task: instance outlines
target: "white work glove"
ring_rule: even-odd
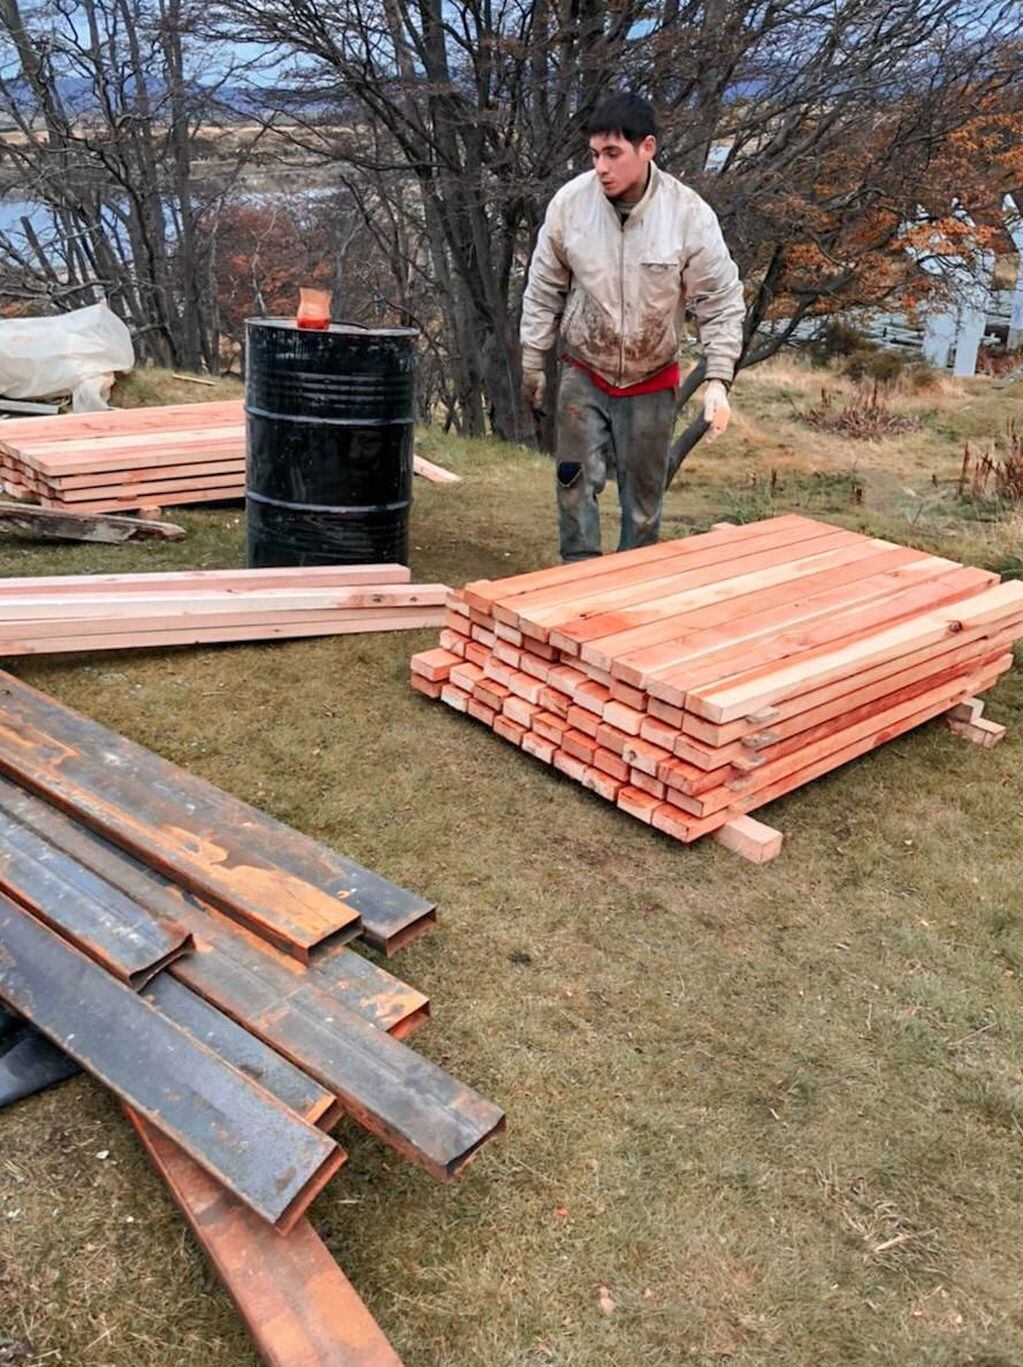
[[[709,424],[710,430],[707,434],[705,440],[711,443],[726,430],[730,419],[731,410],[726,386],[721,380],[711,379],[705,386],[703,420]]]
[[[524,367],[522,373],[522,384],[521,391],[523,400],[526,405],[533,413],[538,414],[543,413],[546,389],[546,376],[544,370]]]

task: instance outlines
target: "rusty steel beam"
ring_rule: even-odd
[[[259,1003],[288,997],[303,983],[316,986],[374,1024],[404,1039],[429,1018],[428,998],[346,946],[329,949],[310,966],[277,952],[266,942],[94,832],[77,824],[70,816],[0,776],[0,809],[123,893],[149,914],[185,926],[195,937],[197,954],[208,956],[208,973],[221,976],[236,994],[234,1014],[244,1016],[247,996],[257,991]]]
[[[194,1159],[263,1218],[283,1228],[290,1227],[345,1158],[328,1136],[293,1113],[4,895],[0,894],[0,996],[75,1060],[186,1150]]]
[[[319,987],[316,964],[304,971],[298,964],[272,970],[270,953],[246,960],[232,952],[239,944],[239,932],[232,925],[229,944],[218,949],[219,934],[187,919],[186,909],[192,899],[168,891],[177,921],[196,930],[196,952],[170,966],[172,975],[288,1059],[330,1091],[360,1124],[435,1176],[444,1179],[455,1177],[486,1141],[504,1129],[504,1115],[497,1107],[379,1029],[372,1010],[357,1010],[347,1004],[335,986],[328,990]],[[61,835],[50,820],[43,831],[51,840],[58,834],[63,848],[68,848],[66,829]],[[38,800],[32,799],[35,822],[40,820]]]
[[[377,948],[392,950],[432,924],[434,906],[104,727],[84,717],[7,674],[0,674],[0,770],[49,800],[273,942],[305,961],[316,947],[363,931]]]
[[[192,947],[191,934],[182,927],[144,912],[120,891],[82,867],[45,840],[0,810],[0,889],[122,981],[136,989]]]
[[[243,1074],[261,1086],[291,1111],[323,1129],[329,1128],[339,1116],[340,1110],[334,1096],[292,1063],[165,972],[150,980],[141,995],[162,1014]]]
[[[486,1142],[505,1130],[505,1117],[498,1107],[430,1061],[326,995],[306,985],[283,1001],[271,1001],[261,1010],[254,995],[246,1000],[245,1026],[316,1079],[337,1097],[345,1111],[394,1149],[441,1181],[456,1177]],[[172,973],[231,1016],[238,998],[218,974],[203,974],[201,953],[173,965]]]
[[[285,1237],[268,1228],[139,1115],[125,1107],[129,1120],[231,1297],[259,1354],[269,1367],[401,1367],[401,1363],[374,1319],[309,1223],[302,1219]]]

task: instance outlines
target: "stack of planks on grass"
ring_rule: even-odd
[[[251,641],[417,629],[441,624],[448,589],[440,584],[411,584],[409,569],[397,564],[226,571],[27,577],[0,580],[0,656]]]
[[[46,508],[64,508],[93,513],[239,499],[244,496],[246,437],[244,409],[240,399],[14,420],[0,425],[0,479],[12,496],[30,500]],[[457,482],[458,477],[426,460],[414,457],[415,472],[434,482]]]
[[[186,404],[8,421],[0,434],[0,476],[12,496],[29,498],[44,507],[99,512],[236,499],[243,496],[245,472],[244,418],[239,400],[210,403]]]
[[[404,1043],[428,1017],[428,999],[349,947],[356,934],[388,954],[433,926],[432,905],[265,816],[8,676],[0,680],[0,998],[119,1096],[270,1362],[394,1363],[394,1356],[302,1216],[310,1201],[346,1156],[325,1133],[342,1113],[439,1179],[455,1177],[505,1122],[500,1110]]]
[[[1023,583],[998,584],[998,576],[793,514],[508,579],[473,583],[451,597],[439,648],[412,658],[412,684],[417,690],[481,721],[498,734],[652,826],[686,843],[726,827],[721,842],[761,862],[781,843],[745,814],[991,687],[1012,662],[1011,645],[1023,632]]]

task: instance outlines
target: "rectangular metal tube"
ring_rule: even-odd
[[[69,815],[0,776],[0,809],[123,893],[147,913],[184,926],[194,934],[197,953],[210,956],[209,973],[218,974],[235,984],[241,994],[237,1010],[244,1014],[244,995],[254,980],[263,984],[258,1001],[285,998],[305,982],[314,983],[379,1027],[403,1037],[428,1017],[428,998],[346,946],[331,947],[308,966],[275,950],[270,944],[182,889],[97,833],[77,824]]]
[[[264,1219],[285,1227],[298,1217],[308,1198],[339,1165],[344,1156],[327,1136],[286,1108],[8,898],[0,894],[0,995],[59,1047],[176,1142]]]
[[[8,1010],[0,1002],[0,1042],[8,1036],[23,1027],[23,1019],[16,1014]]]
[[[142,997],[167,1018],[243,1074],[257,1083],[289,1109],[310,1123],[322,1126],[336,1116],[336,1103],[333,1095],[291,1062],[164,971],[151,980],[142,991]]]
[[[347,1002],[359,999],[359,981],[353,978],[347,998],[338,989],[338,964],[333,963],[329,988],[320,987],[315,964],[306,970],[299,964],[272,967],[270,951],[248,958],[235,952],[240,934],[235,928],[213,929],[210,917],[205,923],[188,919],[188,897],[165,890],[179,922],[196,928],[196,950],[170,967],[172,975],[290,1060],[330,1091],[359,1123],[438,1178],[447,1179],[457,1174],[485,1141],[505,1128],[502,1110],[379,1029],[372,1009],[354,1010]],[[67,817],[54,813],[58,821],[46,820],[45,829],[76,857],[82,842],[74,842]],[[38,798],[12,805],[42,824],[49,808],[40,814]],[[120,868],[125,856],[114,850],[103,870]],[[1,799],[11,805],[9,793]]]
[[[428,925],[434,906],[104,727],[84,717],[7,674],[0,674],[0,769],[49,800],[250,926],[254,931],[302,959],[333,938],[347,939],[363,929],[381,949],[406,941],[418,924]]]
[[[269,1229],[172,1143],[127,1106],[127,1116],[232,1299],[263,1361],[273,1367],[401,1367],[401,1363],[374,1319],[309,1223],[302,1219],[285,1237]]]
[[[0,810],[0,889],[121,980],[136,989],[192,946],[188,930],[148,914],[115,888],[81,866],[51,844]]]

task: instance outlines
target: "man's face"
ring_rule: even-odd
[[[648,165],[656,152],[656,139],[648,135],[639,145],[634,145],[627,139],[618,134],[597,134],[588,139],[593,167],[608,198],[616,199],[645,187]]]

